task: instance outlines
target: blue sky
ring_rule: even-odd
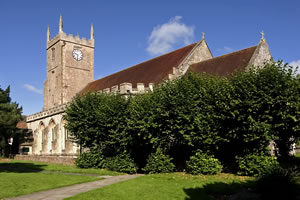
[[[41,111],[43,104],[43,83],[46,78],[46,32],[49,24],[52,38],[58,31],[59,14],[63,15],[64,33],[89,38],[91,22],[94,26],[95,38],[95,79],[97,79],[144,61],[166,52],[170,51],[201,39],[201,33],[205,31],[205,38],[212,53],[216,56],[256,45],[261,37],[260,32],[263,30],[274,60],[281,59],[294,65],[300,65],[300,1],[296,0],[285,1],[273,0],[226,0],[213,0],[207,1],[193,0],[179,1],[175,0],[127,1],[80,0],[65,1],[53,0],[49,1],[35,0],[0,0],[0,87],[5,88],[10,84],[12,100],[18,102],[23,108],[23,114],[27,115]]]

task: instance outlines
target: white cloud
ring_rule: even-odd
[[[148,46],[146,50],[152,55],[156,55],[165,53],[169,51],[173,48],[173,46],[177,44],[181,44],[188,45],[193,40],[194,36],[194,28],[193,26],[189,26],[179,21],[183,18],[180,16],[174,16],[176,17],[170,19],[167,23],[154,27],[150,36],[148,39]]]
[[[298,67],[297,72],[295,73],[300,74],[300,60],[295,60],[297,61],[291,61],[289,64],[289,65],[294,67],[295,70],[298,65]]]
[[[222,48],[218,48],[217,51],[226,52],[232,52],[233,50],[233,48],[225,46]]]
[[[43,94],[42,90],[41,89],[37,89],[37,88],[29,84],[24,84],[24,87],[28,90],[39,94]]]

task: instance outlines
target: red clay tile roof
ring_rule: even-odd
[[[224,76],[229,75],[238,70],[245,70],[245,69],[254,53],[255,50],[257,46],[253,46],[253,47],[248,48],[238,51],[221,56],[217,57],[197,63],[194,64],[190,66],[189,70],[198,73],[204,73],[217,75]]]
[[[169,77],[167,76],[173,72],[173,67],[177,67],[191,51],[195,47],[197,43],[192,44],[187,46],[176,50],[136,65],[121,71],[100,79],[94,81],[88,84],[80,93],[83,94],[89,91],[97,91],[113,87],[111,86],[119,85],[126,82],[128,83],[132,83],[134,88],[137,87],[137,83],[144,83],[146,88],[149,83],[158,83]]]
[[[19,121],[16,126],[18,129],[28,129],[27,124],[25,121]]]

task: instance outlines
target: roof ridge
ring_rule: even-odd
[[[204,72],[207,73],[219,75],[223,76],[229,74],[233,73],[234,71],[238,69],[242,69],[242,70],[246,67],[254,53],[257,48],[257,46],[254,46],[243,49],[227,54],[213,58],[196,63],[192,64],[189,69],[191,71],[202,73]]]
[[[255,46],[254,46],[243,49],[236,51],[226,54],[220,56],[214,57],[210,59],[202,61],[200,62],[205,62],[210,60],[224,57],[233,55],[234,54],[247,50],[251,48],[252,48],[256,47],[256,49],[258,45],[257,45]],[[195,64],[197,64],[196,62]],[[194,65],[193,63],[192,65]]]
[[[178,51],[192,45],[196,45],[199,42],[201,41],[199,41],[194,43],[193,43],[180,48],[176,49],[172,51],[158,56],[142,62],[136,64],[132,66],[119,71],[113,73],[109,75],[93,81],[89,83],[89,84],[94,82],[98,80],[100,80],[104,78],[109,77],[116,74],[132,68],[144,63],[154,60],[159,58],[170,54]]]

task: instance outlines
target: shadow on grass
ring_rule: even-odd
[[[299,174],[300,172],[300,157],[298,156],[292,156],[288,158],[287,158],[284,160],[279,159],[280,165],[284,168],[295,168],[296,172],[297,170]]]
[[[246,182],[239,183],[241,182],[225,183],[221,182],[209,183],[202,186],[204,187],[192,188],[187,188],[183,189],[187,196],[184,200],[216,200],[214,199],[220,200],[218,199],[222,200],[229,199],[230,195],[234,195],[237,197],[234,199],[247,199],[248,197],[252,197],[257,194],[252,193],[248,191],[248,187],[249,188],[254,188],[255,182],[256,181],[246,181]]]
[[[0,163],[0,172],[5,172],[10,173],[8,172],[18,173],[35,172],[39,172],[44,170],[43,167],[47,165],[40,164],[26,163],[12,163],[6,162],[8,163]]]

